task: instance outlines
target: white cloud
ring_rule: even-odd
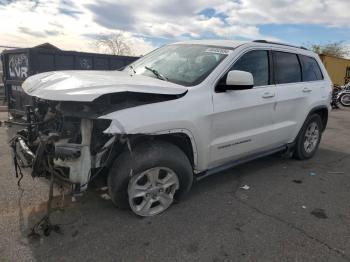
[[[345,11],[350,9],[350,1],[342,0],[270,0],[243,0],[239,2],[227,2],[222,4],[217,7],[218,11],[223,12],[229,16],[228,20],[232,23],[256,25],[259,24],[321,24],[329,26],[349,26],[349,14]]]
[[[75,8],[66,4],[62,5],[63,2],[72,3],[68,1],[54,0],[41,1],[37,7],[34,2],[20,0],[7,5],[0,6],[0,35],[1,33],[0,45],[18,46],[25,47],[37,45],[45,42],[49,42],[65,50],[89,51],[93,52],[97,51],[93,45],[93,40],[83,36],[90,35],[121,33],[121,30],[111,30],[101,26],[94,22],[91,14],[85,7],[90,1],[84,1],[74,2]],[[153,45],[142,38],[134,36],[132,33],[122,32],[129,42],[134,45],[134,51],[135,55],[143,54],[153,49]]]
[[[253,39],[261,38],[277,40],[275,38],[260,34],[259,25],[266,24],[319,24],[335,27],[349,27],[349,18],[347,10],[350,10],[350,1],[332,0],[238,0],[231,1],[223,0],[194,0],[190,1],[170,0],[137,1],[133,0],[82,0],[78,1],[68,0],[38,0],[34,1],[24,0],[0,0],[0,45],[31,46],[45,42],[49,42],[63,49],[86,51],[96,51],[91,43],[91,36],[102,34],[122,33],[132,43],[136,55],[143,54],[151,50],[158,44],[149,40],[153,38],[167,39],[173,41],[191,38],[215,37],[230,39],[240,38]],[[210,15],[205,15],[202,11],[208,8],[214,9]]]

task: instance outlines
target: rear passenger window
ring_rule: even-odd
[[[252,51],[245,54],[235,63],[231,69],[232,70],[237,70],[249,72],[253,75],[254,80],[254,84],[255,86],[259,86],[268,85],[269,83],[269,68],[268,53],[267,51],[259,50],[255,50],[257,51]]]
[[[293,83],[297,82],[301,82],[302,77],[301,73],[301,69],[299,61],[297,55],[295,54],[283,52],[273,52],[274,54],[274,66],[275,78],[276,84]]]
[[[317,62],[314,58],[306,56],[300,55],[301,65],[302,63],[302,71],[303,81],[312,81],[323,80],[323,76],[320,68]]]

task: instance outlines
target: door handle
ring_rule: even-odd
[[[312,90],[308,88],[304,88],[302,91],[305,93],[309,93],[313,91]]]
[[[275,96],[275,93],[271,92],[265,92],[262,96],[262,98],[271,98]]]

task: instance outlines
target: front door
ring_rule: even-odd
[[[213,96],[214,112],[212,120],[212,134],[210,148],[210,167],[215,167],[230,161],[274,147],[272,132],[274,127],[273,114],[275,103],[275,86],[270,84],[270,73],[269,52],[265,50],[254,50],[246,53],[234,63],[230,70],[237,70],[246,71],[252,73],[254,78],[254,88],[246,90],[234,90],[221,93],[213,92]]]

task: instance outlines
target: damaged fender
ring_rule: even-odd
[[[151,135],[161,135],[179,133],[185,134],[190,139],[192,147],[195,173],[198,170],[202,170],[206,168],[203,164],[207,155],[204,154],[198,157],[198,151],[203,147],[208,146],[201,142],[210,135],[210,124],[202,117],[197,117],[197,112],[193,110],[193,106],[188,107],[188,102],[184,103],[183,100],[188,99],[187,95],[181,98],[173,100],[139,106],[116,111],[100,117],[102,119],[107,119],[111,120],[111,125],[103,132],[106,134],[121,134],[134,135],[138,134]],[[193,118],[198,122],[202,122],[205,129],[199,132],[193,122]],[[203,111],[208,110],[208,116],[210,113],[210,108],[204,107]]]

